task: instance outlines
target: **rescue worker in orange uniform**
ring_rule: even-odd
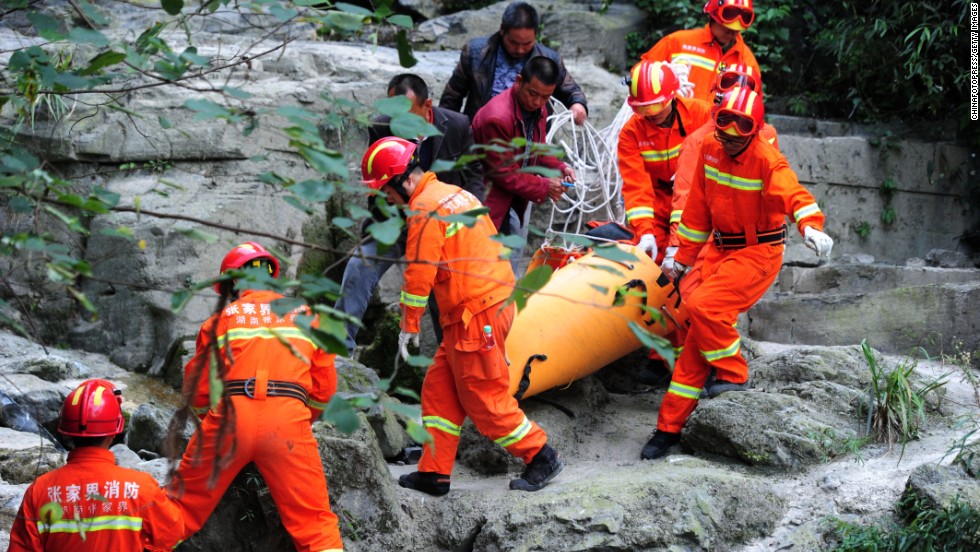
[[[672,279],[677,278],[674,269],[674,258],[679,242],[677,235],[677,228],[687,199],[704,138],[714,132],[714,121],[710,119],[706,124],[689,135],[682,145],[678,156],[670,211],[670,233],[665,255],[661,264],[661,271]],[[718,76],[713,87],[715,98],[713,112],[721,102],[724,94],[736,86],[745,86],[761,94],[762,84],[759,76],[752,67],[736,64],[725,68]],[[697,259],[680,282],[680,291],[682,298],[692,291],[700,282],[701,261],[706,250],[703,248]],[[764,123],[759,133],[762,138],[778,149],[778,139],[776,130],[771,124]]]
[[[276,313],[275,302],[284,296],[272,291],[246,288],[255,276],[277,278],[280,268],[279,261],[259,243],[247,242],[232,248],[221,263],[220,274],[235,270],[236,278],[219,280],[214,287],[222,295],[216,313],[204,322],[198,335],[195,355],[184,368],[184,394],[203,421],[188,444],[177,473],[168,486],[168,493],[178,502],[185,519],[184,539],[202,527],[237,474],[249,462],[255,462],[269,489],[284,525],[299,552],[343,550],[337,517],[330,509],[327,485],[317,443],[310,428],[336,390],[335,355],[323,351],[301,328],[317,327],[317,322],[305,305],[285,314]],[[217,369],[224,382],[223,396],[217,406],[210,406],[209,368],[213,359],[219,363]]]
[[[692,91],[686,87],[683,95],[713,102],[712,86],[718,73],[728,66],[735,64],[748,65],[757,75],[761,73],[757,60],[743,39],[740,33],[750,27],[754,20],[753,0],[708,0],[703,9],[710,19],[705,27],[697,29],[679,30],[664,37],[642,56],[642,60],[667,62],[690,67],[687,82],[694,86]]]
[[[538,491],[564,469],[558,454],[547,442],[547,435],[537,424],[529,420],[508,391],[510,380],[503,347],[515,314],[515,306],[506,304],[516,281],[508,260],[502,260],[503,246],[490,238],[498,232],[487,214],[476,216],[474,223],[450,218],[484,207],[470,192],[438,181],[434,173],[422,171],[414,155],[416,145],[400,138],[383,138],[370,146],[362,161],[362,175],[368,187],[385,192],[391,204],[408,205],[407,265],[401,296],[402,317],[398,351],[407,359],[409,342],[418,345],[419,323],[431,291],[437,300],[444,337],[425,376],[421,396],[423,424],[433,441],[424,447],[417,471],[399,477],[399,485],[437,496],[448,494],[463,422],[468,415],[479,431],[527,464],[522,476],[509,482],[512,490]]]
[[[120,408],[121,396],[112,383],[101,379],[91,379],[84,382],[69,394],[63,403],[58,428],[59,432],[70,437],[74,445],[65,466],[42,475],[28,487],[10,533],[9,552],[61,551],[66,550],[101,552],[105,551],[138,552],[156,547],[180,536],[184,527],[180,511],[152,476],[146,473],[117,466],[114,455],[109,449],[116,435],[123,432],[125,422]]]
[[[711,371],[716,371],[716,381],[707,391],[708,396],[747,388],[748,366],[740,351],[740,336],[735,327],[739,313],[746,311],[761,298],[778,275],[781,267],[786,233],[785,217],[790,216],[803,236],[806,244],[820,256],[830,254],[834,241],[822,231],[824,216],[813,197],[800,183],[783,155],[758,134],[763,124],[764,110],[761,95],[747,87],[738,86],[727,92],[714,114],[715,132],[704,139],[689,195],[678,229],[680,245],[674,260],[674,269],[680,277],[693,263],[702,246],[707,245],[702,272],[703,281],[686,299],[690,324],[683,350],[676,364],[671,383],[660,407],[656,432],[640,452],[642,460],[661,457],[680,440],[680,432],[702,393]]]
[[[669,65],[662,62],[641,61],[632,68],[629,79],[629,94],[627,102],[635,112],[621,130],[618,142],[618,163],[623,182],[623,193],[627,221],[634,234],[639,237],[638,247],[660,263],[668,240],[673,180],[681,144],[688,135],[709,121],[711,105],[704,101],[677,97],[679,82]]]

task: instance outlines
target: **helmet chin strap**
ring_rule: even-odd
[[[407,204],[411,198],[404,187],[404,183],[410,176],[414,170],[420,166],[419,162],[413,158],[409,163],[404,172],[399,176],[390,180],[388,184],[404,201]]]

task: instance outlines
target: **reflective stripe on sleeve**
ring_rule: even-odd
[[[652,219],[655,217],[653,207],[637,207],[627,210],[626,217],[628,221],[634,221],[640,219],[648,218]]]
[[[710,231],[700,231],[687,226],[681,222],[678,227],[677,234],[694,243],[706,243],[710,235]]]
[[[644,161],[648,163],[664,162],[677,157],[681,146],[679,143],[677,146],[666,150],[645,150],[641,151],[641,155]]]
[[[797,222],[804,218],[822,212],[816,203],[811,203],[799,209],[793,213],[794,222]]]
[[[428,300],[428,296],[422,296],[410,294],[404,291],[401,292],[400,301],[401,303],[411,307],[425,308]]]
[[[673,224],[674,223],[679,223],[681,219],[682,214],[683,210],[673,210],[670,215],[670,217],[669,222]]]
[[[458,231],[464,227],[464,224],[460,222],[453,222],[448,225],[446,229],[445,236],[447,238],[454,236]]]

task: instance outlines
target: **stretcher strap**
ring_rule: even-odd
[[[297,399],[305,403],[308,403],[308,395],[306,390],[299,383],[275,380],[267,380],[265,396],[272,397],[288,397]],[[238,395],[243,395],[258,400],[265,400],[256,394],[256,378],[250,378],[246,380],[230,380],[226,382],[225,387],[226,391],[229,396]]]
[[[521,400],[530,385],[530,375],[532,367],[531,366],[532,362],[536,360],[543,361],[547,360],[547,355],[541,354],[534,354],[529,357],[525,365],[519,386],[514,396],[516,400]]]

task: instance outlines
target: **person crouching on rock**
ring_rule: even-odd
[[[123,431],[125,422],[120,406],[123,397],[108,380],[92,379],[84,382],[64,399],[57,431],[69,437],[74,445],[65,466],[42,475],[28,487],[10,532],[9,552],[63,551],[67,550],[101,552],[105,551],[136,552],[154,550],[181,536],[184,526],[181,512],[150,474],[117,466],[114,455],[109,449],[115,437]]]
[[[516,283],[509,261],[500,258],[504,247],[490,238],[498,232],[486,214],[477,215],[472,223],[456,220],[459,216],[484,207],[477,198],[463,189],[437,181],[436,174],[420,169],[414,142],[389,136],[373,143],[364,155],[361,170],[366,186],[384,192],[392,205],[408,205],[408,237],[405,257],[407,261],[400,301],[402,313],[399,353],[407,360],[409,341],[417,347],[421,318],[431,291],[436,296],[444,337],[423,380],[421,397],[422,421],[433,441],[424,447],[418,471],[399,477],[399,485],[437,496],[448,494],[463,422],[468,415],[479,431],[527,464],[522,476],[510,482],[510,489],[533,491],[541,489],[564,469],[559,455],[547,442],[547,434],[535,423],[529,420],[508,391],[510,379],[503,346],[515,315],[515,307],[506,302]]]

